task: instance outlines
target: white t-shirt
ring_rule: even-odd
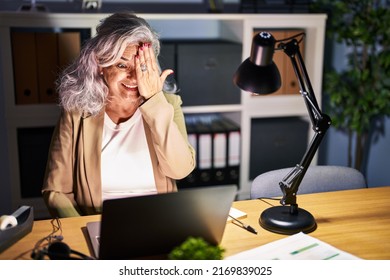
[[[102,144],[101,161],[102,191],[102,200],[108,199],[133,196],[153,194],[157,193],[152,166],[141,113],[138,109],[130,119],[117,125],[109,117],[105,112]]]

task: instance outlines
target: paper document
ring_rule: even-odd
[[[240,210],[233,207],[232,206],[229,212],[229,216],[235,217],[233,218],[237,219],[242,219],[247,217],[247,213],[244,212]],[[232,220],[232,218],[230,217],[228,217],[228,220],[226,221],[231,222]]]
[[[318,239],[303,233],[298,233],[253,249],[242,252],[224,259],[256,260],[356,260],[360,258],[340,250]]]

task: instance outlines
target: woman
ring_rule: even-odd
[[[65,217],[101,213],[102,200],[114,198],[178,191],[174,180],[185,178],[195,167],[194,151],[188,142],[183,113],[181,109],[181,97],[172,93],[176,87],[169,86],[165,78],[174,72],[170,69],[161,71],[157,59],[160,48],[158,37],[145,20],[130,13],[117,13],[108,17],[97,26],[97,34],[84,45],[78,58],[63,73],[57,82],[62,112],[54,133],[48,159],[43,190],[43,196],[52,217]]]

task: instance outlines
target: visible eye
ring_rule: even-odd
[[[119,63],[115,66],[120,69],[125,69],[123,70],[127,69],[127,65],[122,63]]]

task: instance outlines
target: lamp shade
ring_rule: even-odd
[[[238,68],[233,78],[233,82],[241,89],[250,92],[258,94],[269,94],[279,89],[281,85],[281,79],[279,71],[272,59],[274,51],[275,41],[274,37],[269,32],[261,32],[253,37],[250,57],[245,60]]]

